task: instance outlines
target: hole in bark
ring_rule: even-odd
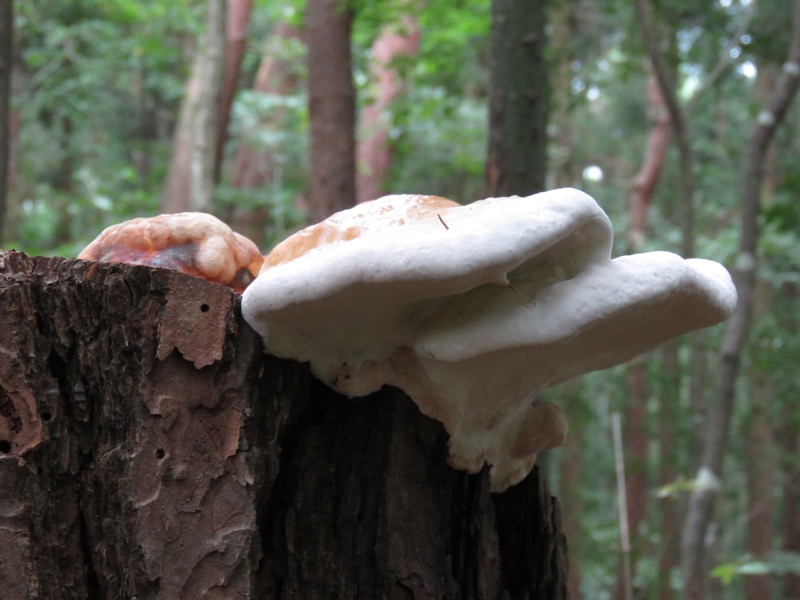
[[[164,458],[165,454],[165,453],[164,449],[160,448],[158,450],[157,448],[155,455],[157,459],[161,459]]]
[[[51,420],[52,416],[50,412],[48,411],[42,411],[41,416],[42,420],[46,422]]]
[[[0,453],[5,454],[9,453],[11,450],[11,442],[7,440],[0,440]]]
[[[208,304],[202,304],[200,307],[201,312],[208,312],[208,311],[210,308]]]

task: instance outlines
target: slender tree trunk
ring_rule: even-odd
[[[782,521],[779,529],[782,540],[782,548],[785,552],[800,554],[800,513],[797,509],[800,504],[800,413],[793,411],[789,418],[783,418],[776,428],[779,445],[781,471],[780,502]],[[800,573],[787,572],[783,578],[782,586],[783,600],[800,600]],[[791,336],[797,336],[799,332],[798,315],[791,311],[777,311],[780,326]],[[781,303],[785,302],[790,306],[796,306],[797,296],[797,286],[793,283],[786,283],[779,290],[777,297]]]
[[[352,66],[350,42],[353,13],[348,3],[341,0],[309,0],[307,5],[306,24],[308,39],[308,58],[311,174],[310,178],[309,217],[312,222],[320,221],[335,212],[353,206],[356,200],[355,185],[355,92],[352,77]]]
[[[205,21],[206,29],[198,45],[182,103],[173,143],[171,158],[162,200],[162,211],[167,212],[180,212],[189,210],[210,211],[213,204],[214,187],[214,166],[218,116],[225,45],[225,0],[207,0]]]
[[[652,119],[640,170],[632,180],[629,200],[630,214],[630,224],[628,232],[629,253],[638,252],[646,240],[648,216],[654,193],[660,178],[670,140],[671,116],[665,105],[663,95],[656,79],[651,75],[647,82],[648,113]]]
[[[491,19],[489,138],[486,170],[487,192],[488,196],[528,195],[544,189],[547,168],[546,151],[548,114],[549,110],[548,70],[544,55],[546,44],[546,0],[493,0]]]
[[[719,358],[714,406],[708,417],[702,462],[698,476],[698,486],[691,494],[682,539],[682,565],[686,595],[689,600],[702,598],[706,580],[704,541],[707,529],[713,517],[714,502],[720,485],[741,355],[749,333],[757,278],[758,223],[761,187],[763,181],[765,157],[776,130],[783,120],[796,95],[800,79],[800,0],[794,0],[793,9],[791,43],[786,64],[774,93],[761,110],[747,149],[742,192],[740,235],[737,262],[734,276],[739,296],[738,305],[726,327]]]
[[[746,544],[748,554],[756,560],[767,561],[773,551],[773,491],[775,479],[775,443],[771,423],[774,388],[771,374],[754,374],[752,381],[752,396],[753,404],[749,421],[746,468],[748,503],[747,539]],[[771,573],[749,575],[745,579],[745,600],[760,600],[772,598],[773,580]]]
[[[372,53],[373,100],[362,109],[359,128],[361,137],[357,147],[358,166],[356,184],[358,203],[381,197],[386,193],[384,183],[390,169],[392,152],[389,140],[390,118],[391,105],[403,91],[405,87],[393,63],[397,58],[414,56],[419,50],[419,29],[415,20],[409,17],[399,23],[385,26],[373,44]]]
[[[625,412],[626,482],[627,527],[632,536],[632,557],[622,557],[618,570],[615,598],[624,600],[633,581],[625,581],[626,571],[623,567],[624,560],[630,560],[632,570],[630,576],[635,577],[637,558],[641,550],[641,538],[637,535],[645,520],[649,494],[646,474],[649,450],[648,413],[647,407],[649,395],[647,376],[647,361],[643,356],[628,364],[628,404]],[[651,76],[647,83],[648,112],[651,116],[652,121],[640,170],[632,180],[629,203],[630,209],[630,224],[628,232],[628,245],[630,254],[637,252],[646,240],[648,214],[663,167],[670,136],[670,114],[665,108],[662,94],[656,80]]]
[[[214,181],[216,185],[220,180],[225,147],[228,137],[228,130],[231,110],[238,85],[242,61],[245,53],[247,32],[252,10],[252,0],[227,0],[226,25],[226,42],[224,54],[224,61],[217,121],[217,130],[215,140],[214,163]]]
[[[715,65],[708,70],[708,74],[700,86],[684,104],[680,102],[674,74],[668,66],[664,56],[664,45],[657,27],[653,24],[653,0],[635,0],[636,23],[642,34],[643,42],[662,96],[663,102],[669,114],[679,154],[680,172],[680,208],[681,252],[684,257],[689,258],[695,255],[694,226],[695,180],[693,150],[690,137],[688,121],[694,107],[703,93],[713,88],[732,63],[733,49],[738,46],[752,18],[752,10],[746,9],[737,30],[729,39],[729,44]],[[706,382],[708,371],[708,363],[706,351],[708,335],[706,330],[693,332],[689,338],[691,346],[690,407],[699,424],[704,413]],[[699,430],[697,440],[702,436]]]
[[[278,22],[272,30],[258,69],[253,86],[253,91],[259,94],[282,96],[286,96],[296,90],[299,80],[292,70],[292,66],[282,55],[284,45],[294,40],[303,40],[300,31],[286,22]],[[251,189],[271,182],[270,156],[248,144],[244,144],[237,150],[231,182],[236,187]],[[275,110],[270,121],[275,128],[279,128],[284,114],[282,110]]]
[[[624,518],[628,521],[625,525],[630,537],[629,557],[622,556],[618,569],[615,597],[620,600],[628,598],[628,590],[634,587],[633,582],[636,572],[636,563],[642,548],[642,539],[639,534],[647,516],[648,492],[647,469],[649,450],[649,433],[647,403],[649,394],[646,372],[646,358],[640,357],[629,364],[627,382],[628,394],[624,425],[625,467],[626,477],[625,484],[626,504],[627,510]],[[624,566],[625,561],[629,561],[630,573]]]
[[[11,113],[10,109],[11,87],[11,78],[13,59],[13,0],[0,0],[0,248],[3,244],[6,225],[9,186],[8,182],[11,151],[10,134]]]
[[[562,499],[563,528],[568,544],[569,569],[567,582],[568,596],[571,600],[581,600],[583,551],[588,546],[584,542],[584,507],[581,480],[583,466],[582,421],[586,418],[581,415],[585,387],[581,378],[559,385],[558,402],[564,407],[570,429],[565,444],[558,452],[559,494]],[[562,0],[557,5],[552,17],[552,29],[551,46],[555,54],[552,123],[556,132],[552,140],[554,160],[552,166],[552,185],[548,182],[548,187],[560,188],[576,186],[579,179],[579,169],[573,156],[573,132],[571,110],[571,63],[574,58],[571,42],[577,33],[577,23],[576,4],[568,0]]]
[[[676,426],[681,412],[681,403],[679,351],[679,340],[669,340],[662,348],[664,368],[664,377],[659,396],[658,421],[659,463],[659,482],[662,487],[674,483],[678,474],[678,450],[681,446]],[[658,600],[671,600],[674,596],[672,588],[672,573],[680,563],[680,522],[677,501],[673,494],[661,499],[660,508],[660,540],[658,568]]]
[[[574,157],[574,136],[572,122],[572,90],[571,81],[573,77],[572,65],[575,58],[574,40],[580,35],[579,23],[580,23],[578,3],[568,0],[558,0],[552,15],[552,31],[549,46],[553,53],[552,114],[550,120],[555,133],[552,137],[550,146],[551,162],[550,173],[552,180],[547,183],[547,188],[576,187],[580,179],[580,167]]]
[[[253,91],[259,94],[277,96],[288,96],[297,91],[299,80],[291,63],[284,56],[287,45],[295,41],[304,41],[303,36],[298,29],[286,22],[278,22],[271,32],[253,84]],[[267,188],[263,193],[269,193],[270,186],[280,189],[282,177],[282,159],[267,148],[259,148],[245,141],[238,149],[232,165],[231,185],[237,188],[248,189]],[[264,248],[266,243],[266,227],[270,218],[269,207],[263,204],[257,207],[235,206],[229,208],[228,219],[234,229],[255,242],[259,247]],[[272,111],[267,122],[260,126],[277,132],[283,127],[286,111],[278,107]]]
[[[776,471],[775,437],[773,433],[772,422],[774,413],[775,381],[772,373],[760,370],[760,360],[750,361],[750,373],[748,379],[751,402],[744,432],[747,437],[745,473],[747,482],[747,523],[746,550],[756,560],[767,561],[773,551],[773,526],[774,510],[773,493]],[[772,597],[773,577],[771,573],[751,575],[745,578],[745,600],[759,600]],[[764,280],[757,280],[753,311],[755,321],[766,318],[773,312],[772,283]],[[762,195],[768,197],[773,196],[779,181],[779,175],[775,144],[771,144],[765,161],[762,189]],[[775,87],[776,69],[761,68],[757,89],[762,92],[762,99],[766,100]]]
[[[585,546],[583,542],[585,526],[582,496],[579,492],[581,483],[581,474],[583,470],[582,451],[583,427],[582,422],[586,418],[580,414],[584,410],[580,407],[584,401],[584,385],[581,378],[559,384],[557,402],[564,407],[570,427],[566,442],[558,451],[559,494],[562,498],[563,531],[568,543],[569,570],[567,582],[568,596],[570,600],[581,600],[581,575],[582,553]]]
[[[782,496],[783,522],[783,549],[787,552],[800,554],[800,513],[797,509],[800,504],[800,428],[796,414],[793,419],[789,419],[781,429],[782,437],[782,447],[784,455],[788,457],[783,475]],[[800,573],[787,573],[784,577],[783,592],[785,600],[800,600]]]
[[[72,228],[74,215],[69,205],[74,189],[74,176],[75,170],[74,151],[74,142],[73,138],[74,130],[72,118],[66,114],[61,116],[58,122],[60,129],[58,137],[59,156],[58,174],[54,186],[60,193],[56,202],[58,217],[52,242],[57,246],[67,243],[73,239]]]
[[[637,22],[642,34],[650,63],[659,88],[661,101],[666,108],[679,152],[680,168],[681,223],[682,239],[682,253],[685,258],[694,257],[694,167],[693,152],[687,129],[686,116],[679,102],[674,76],[665,61],[660,40],[653,23],[651,0],[635,0]]]
[[[388,388],[362,399],[340,397],[311,378],[308,366],[263,355],[260,338],[241,319],[238,296],[224,287],[162,269],[61,259],[29,258],[17,252],[0,253],[0,330],[4,331],[0,371],[0,577],[3,600],[42,598],[250,598],[254,599],[335,598],[497,599],[565,600],[566,596],[565,541],[559,530],[559,508],[536,473],[502,495],[489,494],[488,471],[470,476],[446,466],[447,437],[441,424],[426,417],[399,391]]]

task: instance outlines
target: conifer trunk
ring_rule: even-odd
[[[332,392],[310,377],[308,366],[263,355],[260,338],[241,320],[238,297],[226,288],[162,269],[36,257],[0,252],[0,511],[0,586],[5,600],[35,597],[79,598],[523,598],[555,600],[566,598],[566,545],[560,530],[558,505],[536,473],[502,495],[489,495],[488,474],[468,475],[446,466],[446,435],[440,424],[423,416],[402,392],[387,388],[367,398],[350,400]]]
[[[491,21],[489,135],[486,177],[488,196],[529,195],[545,189],[548,106],[548,70],[544,55],[546,44],[546,0],[493,0]]]

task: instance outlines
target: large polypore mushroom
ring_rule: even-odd
[[[107,228],[79,254],[78,258],[110,262],[118,262],[168,268],[228,286],[241,293],[257,275],[263,262],[263,256],[253,242],[233,231],[225,224],[210,214],[189,212],[159,215],[155,217],[133,219]]]
[[[544,387],[584,373],[617,365],[677,335],[721,321],[732,312],[737,297],[727,270],[717,263],[659,252],[610,259],[612,231],[608,218],[592,198],[576,190],[562,189],[527,197],[491,198],[465,206],[432,196],[389,196],[342,212],[289,238],[268,255],[259,276],[243,294],[243,316],[264,338],[268,353],[309,362],[316,377],[347,396],[363,396],[387,384],[402,388],[425,414],[442,422],[449,435],[450,464],[473,473],[490,463],[493,491],[500,491],[522,479],[532,468],[537,451],[562,444],[567,425],[558,407],[535,399]]]

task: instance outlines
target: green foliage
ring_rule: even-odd
[[[13,103],[19,110],[21,135],[17,168],[22,183],[14,192],[19,207],[15,210],[21,225],[14,232],[20,236],[12,245],[32,253],[71,254],[103,226],[139,214],[154,212],[169,150],[169,136],[158,133],[168,131],[183,90],[185,71],[184,42],[195,34],[200,14],[196,3],[185,0],[169,3],[140,3],[127,0],[32,1],[19,4],[16,21],[20,84]]]
[[[16,3],[19,86],[14,99],[21,121],[15,196],[16,227],[9,245],[33,253],[73,255],[105,226],[133,216],[156,213],[171,145],[171,136],[196,36],[202,28],[202,3],[192,0],[141,3],[133,0],[28,0]],[[420,54],[396,63],[408,91],[392,108],[390,138],[394,153],[388,188],[393,191],[440,194],[466,203],[483,196],[487,125],[490,0],[352,0],[355,75],[362,107],[369,99],[371,46],[383,26],[415,16],[422,32]],[[573,5],[568,41],[547,51],[555,73],[554,108],[564,108],[569,136],[551,147],[574,168],[575,184],[593,195],[611,217],[616,233],[615,255],[625,252],[630,182],[641,166],[651,115],[647,110],[644,50],[630,2],[618,0],[594,3],[561,0],[551,3],[551,17]],[[800,356],[798,285],[800,281],[800,179],[795,164],[800,148],[800,108],[795,107],[778,139],[774,190],[764,198],[759,273],[773,309],[756,315],[733,423],[735,428],[719,510],[726,556],[744,556],[716,567],[713,575],[731,586],[747,573],[800,573],[797,555],[775,553],[762,562],[747,558],[742,524],[746,519],[746,427],[753,410],[748,392],[757,378],[772,377],[775,392],[768,414],[777,423],[800,427],[796,371]],[[265,209],[264,237],[268,246],[300,226],[305,217],[297,202],[307,186],[308,119],[303,45],[293,41],[277,51],[301,84],[285,96],[248,92],[274,23],[283,20],[302,26],[305,1],[256,2],[240,91],[235,102],[224,179],[217,191],[218,210],[223,216],[237,209]],[[732,68],[696,104],[687,125],[696,161],[695,227],[697,255],[735,265],[745,149],[758,107],[755,83]],[[581,496],[581,569],[587,598],[610,598],[617,571],[619,536],[609,415],[627,404],[626,370],[622,368],[584,377],[577,392],[558,386],[547,397],[565,408],[584,460],[579,489],[558,492]],[[681,501],[694,487],[697,467],[697,424],[709,406],[689,406],[691,359],[688,339],[680,342],[677,382],[657,351],[647,359],[649,428],[653,429],[647,474],[650,522],[633,534],[641,548],[637,584],[652,591],[663,539],[670,534],[655,527],[659,497]],[[701,85],[751,8],[741,1],[701,3],[656,1],[657,31],[683,100]],[[680,171],[675,146],[669,150],[650,213],[646,250],[680,249]],[[735,54],[739,62],[780,64],[786,54],[787,20],[773,15],[789,15],[788,0],[761,0],[752,25]],[[232,160],[244,144],[263,152],[267,184],[252,191],[230,185]],[[661,401],[675,405],[674,480],[659,482],[658,412]],[[709,331],[706,357],[710,370],[704,387],[713,388],[715,359],[724,327]],[[579,174],[590,164],[602,168],[601,181],[583,180]],[[780,467],[794,466],[797,457],[781,457]],[[552,462],[564,457],[554,450]]]
[[[744,576],[773,574],[778,575],[790,574],[800,576],[800,553],[786,552],[774,552],[765,560],[756,560],[747,555],[735,561],[718,565],[711,572],[712,577],[718,578],[724,585],[729,586],[739,577]]]
[[[436,194],[466,203],[482,197],[484,184],[483,175],[486,147],[485,141],[486,121],[485,105],[480,102],[449,96],[445,88],[415,88],[395,107],[394,126],[389,135],[397,156],[392,166],[389,185],[390,189],[412,193]]]

